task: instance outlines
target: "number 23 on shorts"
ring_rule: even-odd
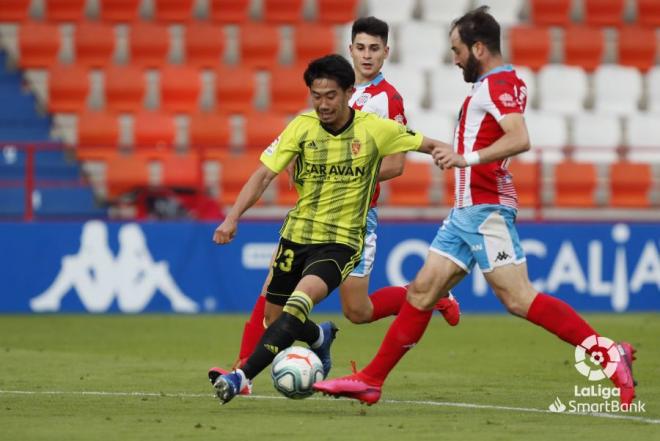
[[[280,270],[284,272],[290,272],[292,268],[292,264],[295,256],[294,251],[290,249],[284,249],[280,244],[277,255],[273,264],[273,267],[279,267]]]

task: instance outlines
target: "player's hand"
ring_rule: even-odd
[[[213,241],[218,244],[225,244],[229,243],[233,239],[236,234],[237,228],[237,222],[231,219],[226,218],[216,229],[213,235]]]
[[[454,152],[452,147],[447,144],[435,147],[432,153],[433,158],[436,165],[443,169],[450,169],[454,167],[465,168],[467,164],[463,156]]]

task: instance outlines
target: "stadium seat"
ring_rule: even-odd
[[[294,45],[295,57],[296,63],[307,63],[312,60],[335,52],[335,36],[334,29],[330,26],[318,24],[300,23],[294,27],[295,37]]]
[[[649,70],[646,76],[647,84],[647,107],[650,112],[656,113],[660,113],[660,66],[655,66]]]
[[[84,17],[85,0],[46,0],[46,19],[51,22],[76,22]]]
[[[554,170],[554,184],[555,192],[554,205],[559,207],[588,208],[595,206],[595,201],[594,194],[596,187],[596,167],[592,164],[568,162],[564,162],[555,165]]]
[[[132,155],[116,154],[107,161],[106,166],[106,186],[108,197],[112,199],[126,192],[149,185],[148,160],[140,155]]]
[[[185,29],[186,62],[189,66],[211,68],[217,67],[222,60],[225,47],[225,35],[221,26],[200,22],[191,22]]]
[[[657,0],[636,0],[637,6],[637,20],[640,25],[649,26],[660,27],[660,2]]]
[[[565,160],[564,149],[568,142],[568,131],[564,117],[552,113],[548,113],[529,111],[525,111],[525,118],[531,145],[531,150],[516,157],[521,161],[541,161],[544,163],[556,163]]]
[[[220,189],[219,202],[223,205],[230,205],[234,204],[239,193],[242,187],[250,176],[257,168],[260,164],[258,155],[254,154],[243,154],[245,155],[231,156],[226,158],[220,165]],[[261,204],[263,199],[257,202],[257,205]]]
[[[33,195],[34,215],[38,217],[69,219],[74,218],[102,218],[107,216],[106,209],[99,205],[95,197],[91,188],[87,186],[75,186],[73,187],[40,187],[36,188]]]
[[[572,0],[531,0],[530,4],[531,8],[531,18],[533,23],[537,25],[551,26],[567,26],[570,22],[570,16]]]
[[[141,112],[134,115],[134,145],[139,148],[143,148],[162,147],[166,148],[174,144],[175,132],[174,120],[170,115],[156,112]]]
[[[359,0],[317,0],[317,20],[323,23],[340,24],[351,22],[357,17],[357,11]]]
[[[76,64],[82,65],[88,67],[103,67],[107,65],[111,62],[115,46],[115,35],[112,26],[102,23],[85,21],[78,23],[75,29],[75,52]]]
[[[12,187],[0,187],[0,217],[4,218],[9,217],[14,217],[23,216],[25,212],[26,201],[25,190],[23,187],[18,188]]]
[[[119,140],[119,128],[117,116],[113,113],[99,112],[82,112],[78,114],[77,122],[78,142],[77,151],[93,148],[101,147],[110,148],[116,148]]]
[[[426,93],[425,80],[424,73],[420,69],[410,68],[406,66],[389,63],[384,66],[384,76],[386,80],[396,88],[401,95],[404,101],[404,108],[418,108],[422,106],[422,101]]]
[[[70,112],[74,113],[86,108],[86,102],[89,91],[89,85],[88,70],[82,67],[74,65],[61,65],[57,64],[52,66],[48,72],[48,88],[49,92],[48,105],[49,112],[54,113],[66,113]]]
[[[557,65],[553,65],[544,66],[539,72],[537,78],[537,91],[539,98],[539,109],[545,112],[551,112],[564,115],[573,115],[583,111],[584,104],[588,91],[587,74],[580,68],[575,66]]]
[[[620,115],[629,114],[637,112],[638,107],[642,94],[642,77],[639,71],[635,68],[616,65],[602,65],[594,72],[594,110],[598,112],[609,113]]]
[[[190,153],[182,154],[170,152],[162,157],[160,162],[162,169],[162,185],[169,187],[200,188],[202,183],[201,176],[201,166],[199,156],[194,153]]]
[[[443,204],[448,207],[452,207],[455,203],[455,174],[453,169],[448,171],[443,171],[442,175],[443,183]]]
[[[3,6],[0,10],[0,22],[21,22],[27,19],[31,0],[3,0]]]
[[[271,75],[270,78],[270,110],[276,112],[294,114],[311,107],[309,100],[309,91],[303,80],[303,74],[307,66],[307,64],[301,65],[282,67],[275,67],[270,70]]]
[[[190,123],[189,127],[190,139],[190,144],[193,149],[221,149],[227,151],[229,146],[231,131],[229,118],[225,115],[220,113],[201,112],[190,115]]]
[[[263,0],[263,16],[265,21],[271,23],[295,23],[303,20],[303,16],[302,12],[303,8],[303,0]]]
[[[107,109],[120,112],[135,112],[142,108],[146,88],[144,74],[140,68],[131,65],[127,66],[117,66],[111,65],[104,70],[105,94],[105,104]]]
[[[210,16],[212,21],[216,23],[221,23],[225,24],[230,23],[243,23],[249,19],[248,14],[249,12],[250,0],[211,0],[210,7]]]
[[[516,24],[520,21],[519,17],[525,0],[476,0],[475,6],[488,5],[490,9],[489,12],[495,17],[501,26],[506,27]]]
[[[628,134],[627,144],[629,148],[627,155],[627,159],[632,162],[645,162],[649,163],[660,164],[660,156],[657,151],[660,147],[660,124],[658,124],[658,115],[647,113],[637,113],[627,117],[627,136]]]
[[[443,63],[443,58],[448,50],[448,41],[446,29],[433,23],[410,21],[405,23],[400,24],[398,29],[397,50],[399,62],[409,68],[435,68]]]
[[[387,205],[398,206],[429,206],[431,202],[430,198],[431,184],[432,179],[431,168],[434,165],[424,162],[413,162],[408,160],[405,164],[403,175],[388,181],[389,192],[387,200]]]
[[[266,24],[259,24],[249,23],[243,24],[240,28],[240,60],[241,64],[257,68],[267,69],[278,63],[280,41],[280,36],[277,27]]]
[[[243,113],[252,111],[255,91],[255,79],[253,70],[243,66],[231,67],[225,66],[221,66],[215,70],[216,108],[221,111],[227,113]]]
[[[542,27],[514,26],[510,28],[509,38],[511,62],[516,65],[521,65],[529,67],[534,70],[538,70],[549,62],[550,50],[550,33],[548,29]]]
[[[579,162],[604,163],[612,163],[618,161],[618,148],[622,144],[621,125],[618,117],[611,114],[581,113],[572,117],[573,125],[573,145],[575,149],[572,156],[574,161]]]
[[[610,205],[613,207],[636,208],[645,208],[651,206],[649,194],[652,186],[652,175],[650,164],[637,163],[619,162],[610,165]]]
[[[565,29],[564,34],[564,64],[578,66],[590,72],[596,69],[602,63],[605,46],[604,37],[604,33],[602,29],[583,26],[572,26]]]
[[[625,4],[625,0],[584,0],[585,20],[586,24],[593,26],[618,26],[623,24],[623,19]]]
[[[197,69],[186,66],[179,66],[169,65],[164,67],[160,71],[161,103],[161,108],[165,111],[172,112],[185,113],[194,112],[198,107],[201,88],[201,82],[200,73]]]
[[[463,78],[462,72],[458,67],[445,65],[434,69],[431,73],[431,93],[432,99],[431,106],[434,111],[440,111],[453,116],[457,117],[464,101],[470,90],[471,85],[465,82]],[[401,92],[405,98],[405,92]]]
[[[658,43],[655,37],[655,33],[653,29],[636,26],[627,26],[619,29],[618,40],[618,64],[633,67],[643,71],[647,71],[655,64],[656,52]]]
[[[419,111],[410,111],[406,110],[407,126],[414,130],[419,132],[426,136],[449,143],[453,142],[455,119],[443,112],[434,112],[426,110]],[[427,162],[431,162],[431,156],[419,152],[420,157],[427,159]],[[415,156],[416,152],[408,152],[407,157]]]
[[[185,22],[192,18],[193,6],[193,0],[155,0],[155,20],[163,22]]]
[[[264,112],[246,114],[244,123],[245,149],[248,152],[261,152],[269,146],[280,134],[285,128],[288,122],[287,118],[280,114]]]
[[[104,0],[99,2],[100,8],[100,19],[105,22],[132,22],[139,18],[139,9],[141,0]]]
[[[170,39],[168,30],[166,26],[147,22],[134,22],[130,29],[130,59],[132,65],[154,68],[158,68],[165,64],[168,53]]]
[[[397,23],[406,22],[412,19],[415,2],[414,0],[366,0],[368,15],[371,15],[375,16],[391,25]]]
[[[541,168],[539,164],[535,163],[522,162],[514,160],[507,167],[513,178],[518,198],[518,203],[520,207],[538,207],[541,201],[540,194],[541,194],[540,187],[541,184],[540,173]]]
[[[471,0],[454,0],[450,2],[439,2],[436,0],[421,0],[421,4],[422,16],[424,21],[448,26],[454,20],[464,14],[470,6]]]
[[[33,22],[24,22],[20,24],[19,33],[19,66],[22,68],[46,68],[54,64],[57,60],[58,53],[60,48],[60,34],[57,26],[52,24]]]
[[[296,204],[299,195],[295,187],[296,186],[290,186],[288,173],[280,173],[276,178],[277,192],[275,199],[275,204],[282,206],[293,206]]]

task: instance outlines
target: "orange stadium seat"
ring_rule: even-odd
[[[174,143],[175,131],[174,120],[170,115],[156,112],[148,112],[144,111],[134,115],[134,145],[139,148],[168,147]]]
[[[271,144],[279,135],[287,125],[288,119],[284,116],[280,114],[265,112],[257,112],[246,115],[244,128],[245,138],[245,149],[249,152],[261,152]]]
[[[73,22],[78,21],[84,17],[85,0],[46,0],[46,17],[48,21]]]
[[[263,0],[263,13],[265,21],[275,23],[295,23],[303,20],[302,12],[303,0]]]
[[[114,111],[127,112],[134,112],[142,108],[146,88],[145,84],[144,73],[140,68],[133,66],[115,66],[111,65],[104,70],[105,78],[105,102],[106,108]]]
[[[277,182],[277,192],[275,202],[277,205],[288,206],[294,206],[298,199],[298,193],[295,186],[290,186],[289,179],[289,175],[285,172],[279,174],[276,178]]]
[[[577,26],[565,28],[564,39],[564,64],[570,65],[579,66],[590,72],[594,70],[602,63],[605,46],[603,29],[599,28]]]
[[[0,22],[20,22],[28,18],[28,12],[31,0],[3,0],[3,6],[0,10]]]
[[[637,19],[639,24],[646,26],[651,26],[660,27],[660,1],[656,0],[637,0]]]
[[[221,164],[220,169],[220,189],[219,202],[223,205],[229,205],[234,204],[239,193],[242,187],[250,176],[257,168],[260,164],[258,155],[254,154],[242,154],[244,155],[231,156],[227,157]],[[263,199],[260,199],[257,203],[257,205],[261,204]]]
[[[625,0],[584,0],[585,18],[586,25],[599,26],[617,26],[622,24],[625,4]]]
[[[342,24],[352,22],[357,16],[357,9],[359,0],[317,0],[317,16],[318,20],[325,23]]]
[[[243,113],[252,111],[255,91],[255,83],[254,72],[252,69],[242,66],[231,67],[225,66],[221,66],[215,70],[216,105],[217,109],[226,113]]]
[[[159,21],[170,22],[183,22],[192,18],[193,4],[193,0],[155,0],[155,19]]]
[[[595,206],[594,194],[596,187],[596,169],[594,165],[589,163],[585,163],[564,162],[555,165],[554,170],[555,206],[562,207],[587,208]]]
[[[303,74],[307,66],[306,64],[289,67],[275,67],[271,69],[270,87],[271,91],[271,111],[286,113],[298,113],[302,110],[310,108],[309,97],[309,92],[303,80]]]
[[[107,160],[106,182],[108,197],[113,198],[131,190],[149,185],[148,160],[140,155],[126,155],[117,153]]]
[[[134,22],[131,27],[130,32],[130,59],[132,64],[146,67],[159,68],[165,63],[169,48],[169,32],[165,25],[143,22]]]
[[[103,21],[118,22],[131,22],[139,18],[139,9],[141,0],[104,0],[100,2],[100,19]]]
[[[610,166],[610,205],[614,207],[637,207],[641,208],[651,206],[650,201],[649,194],[652,184],[652,178],[651,165],[644,163],[615,163]]]
[[[25,22],[20,25],[19,34],[19,52],[20,50],[19,65],[22,68],[44,68],[48,67],[56,62],[60,46],[60,36],[58,26],[51,24],[32,22]]]
[[[513,64],[518,65],[527,66],[534,70],[538,70],[549,62],[550,48],[550,33],[547,28],[539,27],[518,26],[510,28],[510,48],[511,60]]]
[[[654,30],[649,28],[634,26],[624,27],[619,29],[618,48],[618,64],[635,67],[643,71],[647,71],[654,66],[657,47],[657,43]]]
[[[455,200],[455,192],[454,194],[455,179],[454,170],[447,170],[442,172],[443,182],[443,202],[445,206],[450,207],[454,206]]]
[[[186,60],[186,64],[196,67],[212,68],[218,66],[222,60],[225,44],[225,35],[221,26],[204,23],[191,22],[186,28],[185,32]]]
[[[163,67],[160,71],[161,103],[161,108],[166,111],[175,112],[193,112],[198,108],[198,104],[201,88],[201,82],[200,73],[197,69],[186,66],[170,66]]]
[[[295,40],[294,44],[295,48],[295,57],[297,63],[307,63],[312,60],[325,55],[335,52],[335,35],[332,27],[319,24],[300,23],[296,25],[294,29],[295,35]]]
[[[89,150],[87,149],[102,147],[116,149],[119,138],[119,128],[117,116],[113,113],[99,112],[82,112],[78,114],[77,124],[78,140],[78,151]]]
[[[280,38],[278,30],[276,26],[265,24],[258,24],[251,23],[240,26],[240,64],[267,69],[277,63],[280,43]]]
[[[218,23],[242,23],[249,20],[248,12],[249,13],[250,0],[211,0],[210,9],[210,16],[212,21]]]
[[[102,67],[107,65],[111,62],[115,46],[115,36],[113,27],[107,24],[96,22],[85,22],[78,23],[75,29],[75,43],[76,63],[82,65],[89,67]]]
[[[200,188],[202,183],[201,176],[201,166],[199,156],[194,153],[179,154],[177,153],[168,153],[162,157],[161,161],[162,171],[162,185],[172,187]]]
[[[203,113],[195,113],[190,115],[190,121],[189,130],[191,147],[195,149],[207,149],[220,150],[228,151],[231,131],[230,124],[230,120],[226,114],[205,112]]]
[[[540,202],[540,188],[539,165],[536,163],[532,163],[516,161],[512,161],[507,168],[513,177],[513,181],[517,192],[519,206],[524,207],[537,207]]]
[[[51,66],[48,72],[48,88],[49,92],[48,107],[49,112],[55,113],[64,112],[77,112],[86,108],[86,102],[89,91],[89,83],[88,70],[82,67],[74,65],[58,65]]]
[[[570,22],[570,16],[572,0],[531,0],[531,16],[533,24],[543,25],[567,26]]]
[[[418,162],[406,161],[404,171],[402,175],[392,180],[388,181],[389,189],[389,195],[387,201],[388,205],[399,206],[428,206],[430,203],[430,194],[432,177],[431,170],[432,164],[424,162]]]

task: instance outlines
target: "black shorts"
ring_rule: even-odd
[[[322,279],[328,287],[328,293],[333,292],[359,263],[361,255],[358,251],[346,245],[337,243],[303,245],[281,238],[278,247],[276,257],[273,264],[273,272],[271,280],[267,288],[266,298],[271,303],[284,306],[288,299],[301,279],[307,275],[315,275]]]

